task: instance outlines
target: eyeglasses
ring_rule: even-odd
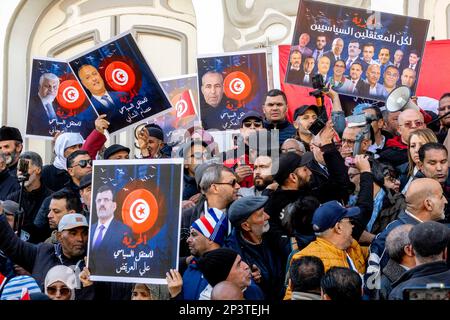
[[[415,120],[417,121],[407,121],[403,124],[399,124],[399,126],[403,126],[409,129],[413,128],[413,124],[415,129],[415,127],[420,127],[424,125],[424,122],[419,120]]]
[[[88,166],[92,166],[92,160],[90,159],[88,160],[80,160],[77,164],[73,165],[72,164],[72,168],[76,166],[81,166],[79,167],[84,168]]]
[[[68,287],[61,287],[61,288],[49,286],[47,289],[48,294],[52,295],[56,295],[56,294],[59,290],[60,295],[68,295],[72,292],[71,291]]]
[[[249,128],[253,125],[256,128],[261,128],[262,126],[262,122],[258,121],[247,121],[249,122],[244,122],[243,125],[245,128]]]
[[[225,182],[215,183],[213,184],[225,185],[229,185],[233,187],[234,188],[238,183],[236,179],[234,179],[230,182]]]
[[[355,144],[356,140],[349,139],[345,139],[343,138],[342,137],[341,142],[342,145],[347,144],[351,145]]]
[[[390,175],[386,175],[385,177],[387,180],[388,181],[395,184],[397,182],[397,178],[395,177]]]

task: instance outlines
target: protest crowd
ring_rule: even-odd
[[[135,128],[136,145],[109,144],[107,136],[114,119],[100,112],[94,122],[95,127],[85,138],[78,132],[55,131],[52,139],[53,155],[51,163],[43,163],[43,155],[24,149],[24,133],[17,128],[6,125],[0,128],[0,300],[257,300],[269,302],[288,300],[408,300],[430,293],[436,288],[450,287],[450,259],[448,254],[450,242],[450,184],[448,154],[450,143],[450,92],[443,92],[436,112],[423,109],[414,96],[402,107],[389,106],[388,95],[394,92],[402,69],[412,74],[412,82],[416,80],[415,64],[397,67],[390,63],[389,49],[381,48],[379,60],[372,59],[375,48],[373,44],[348,43],[349,59],[342,59],[344,41],[339,38],[332,42],[318,35],[316,50],[304,46],[310,39],[302,34],[296,47],[291,48],[289,66],[300,74],[289,73],[286,82],[301,85],[315,81],[324,84],[314,88],[318,104],[289,105],[285,92],[279,89],[265,90],[260,112],[249,110],[238,119],[234,144],[226,150],[221,150],[213,132],[206,129],[215,127],[220,116],[216,108],[224,106],[224,77],[219,71],[209,71],[199,78],[199,91],[202,101],[210,108],[207,127],[200,121],[185,129],[175,142],[168,143],[165,129],[150,121]],[[180,224],[178,234],[178,265],[166,270],[164,284],[148,281],[103,281],[91,279],[92,267],[100,277],[103,269],[108,267],[108,256],[124,243],[123,235],[133,233],[128,224],[117,221],[118,210],[113,185],[106,183],[94,190],[93,160],[115,161],[134,160],[151,166],[153,159],[183,159]],[[81,66],[80,71],[82,84],[105,101],[96,103],[109,111],[112,103],[118,103],[114,94],[89,82],[98,70]],[[359,103],[349,112],[343,108],[342,96],[347,93],[364,97],[376,96],[384,103]],[[352,54],[361,54],[360,47],[373,53],[365,62]],[[390,89],[382,79],[396,73],[394,85]],[[327,40],[332,49],[327,53],[324,49]],[[99,218],[95,224],[90,223],[93,214]],[[334,75],[327,73],[334,67]],[[123,236],[119,241],[114,234]]]

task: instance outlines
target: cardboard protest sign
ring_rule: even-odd
[[[266,57],[266,50],[256,50],[255,51],[228,53],[221,55],[198,56],[197,61],[200,105],[200,114],[203,127],[207,130],[212,129],[222,130],[231,129],[238,129],[240,124],[240,119],[250,110],[256,111],[263,115],[262,107],[268,88]]]
[[[60,60],[44,58],[34,58],[32,64],[29,91],[26,133],[27,136],[36,136],[51,139],[58,131],[67,132],[79,132],[85,139],[95,127],[94,123],[97,116],[93,110],[89,101],[72,71],[68,63]]]
[[[313,75],[321,74],[316,80],[322,79],[323,83],[331,85],[339,93],[376,100],[385,101],[390,92],[400,85],[408,86],[414,95],[416,87],[429,24],[427,20],[331,4],[308,0],[301,0],[299,6],[286,79],[286,83],[313,87]]]
[[[94,281],[104,281],[138,283],[149,283],[162,284],[166,283],[166,272],[170,269],[177,269],[178,264],[181,212],[181,193],[183,176],[182,172],[183,164],[182,159],[148,159],[144,160],[106,160],[94,161],[89,240],[88,245],[88,266]]]
[[[149,118],[171,109],[170,102],[153,72],[140,51],[131,33],[125,33],[71,59],[69,63],[98,114],[106,114],[110,125],[107,131],[114,133],[122,130],[128,126],[142,122]]]

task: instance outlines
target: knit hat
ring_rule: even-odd
[[[0,129],[0,141],[14,140],[15,141],[23,142],[23,140],[20,132],[18,128],[12,127],[2,126]]]
[[[192,223],[191,227],[198,231],[207,238],[212,241],[222,246],[226,237],[228,233],[228,219],[226,215],[221,211],[214,208],[210,208],[204,215]]]
[[[238,254],[234,250],[227,248],[221,248],[206,252],[199,260],[197,264],[199,269],[202,273],[204,277],[213,288],[217,283],[218,283],[227,279],[228,276],[235,261]]]
[[[9,280],[4,287],[1,295],[0,300],[20,300],[23,288],[27,289],[29,294],[36,293],[40,293],[41,291],[34,278],[24,275],[26,276],[17,276]]]

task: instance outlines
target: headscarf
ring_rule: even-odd
[[[56,157],[53,163],[55,167],[61,170],[67,170],[66,163],[66,159],[64,156],[64,151],[68,148],[78,144],[83,144],[84,140],[80,133],[75,133],[67,132],[61,134],[56,140],[54,149],[55,151]]]
[[[69,267],[62,265],[57,265],[52,268],[48,271],[44,282],[45,290],[45,294],[47,294],[47,288],[52,284],[58,281],[63,282],[71,291],[71,295],[70,300],[75,300],[75,289],[77,286],[77,280],[74,270]]]
[[[34,278],[30,276],[17,276],[12,278],[8,281],[4,287],[1,295],[0,300],[20,300],[22,293],[22,289],[25,288],[27,289],[29,294],[36,293],[40,293],[41,291]]]

